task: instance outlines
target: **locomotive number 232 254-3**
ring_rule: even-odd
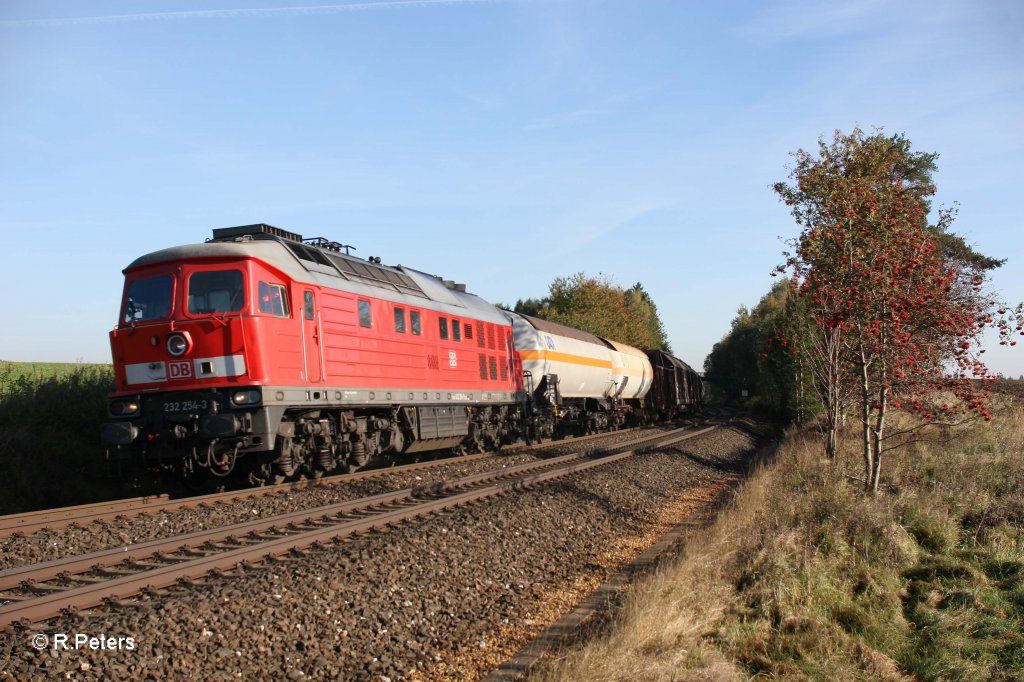
[[[168,413],[193,412],[202,411],[206,409],[208,405],[208,401],[204,399],[202,400],[167,401],[163,403],[163,412]]]

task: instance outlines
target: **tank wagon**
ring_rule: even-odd
[[[586,433],[620,427],[630,421],[646,422],[648,418],[643,401],[651,385],[654,372],[645,352],[627,345],[607,340],[587,332],[533,317],[505,311],[512,321],[515,347],[521,362],[525,392],[534,411],[550,417],[545,419],[535,418],[542,426],[540,435],[547,436]]]
[[[141,257],[127,267],[118,324],[110,334],[116,386],[100,436],[110,456],[124,466],[182,474],[243,475],[252,483],[359,468],[373,458],[447,449],[468,452],[494,449],[514,440],[600,430],[674,414],[694,401],[693,393],[659,385],[659,381],[677,381],[677,372],[660,371],[654,355],[574,329],[502,310],[465,290],[465,286],[407,267],[382,265],[379,258],[358,259],[341,244],[259,224],[214,230],[208,242],[165,249]],[[659,396],[656,406],[645,399],[652,390]]]

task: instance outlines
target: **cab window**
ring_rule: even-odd
[[[125,324],[165,318],[170,314],[172,295],[172,276],[170,274],[135,280],[127,286],[125,308],[122,320]]]
[[[243,276],[240,270],[211,271],[193,272],[188,279],[187,309],[189,314],[198,315],[216,313],[236,312],[242,310],[245,304],[243,285]]]
[[[419,311],[412,310],[410,313],[410,321],[411,333],[414,335],[421,335],[421,320]]]
[[[404,308],[396,307],[394,310],[395,331],[399,333],[405,333],[406,329],[405,312]]]
[[[259,281],[258,288],[259,312],[268,314],[279,317],[289,317],[289,312],[285,286],[279,284],[275,284]]]

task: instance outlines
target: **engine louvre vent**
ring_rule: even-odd
[[[278,237],[285,240],[302,243],[303,239],[302,235],[286,230],[262,223],[257,224],[233,227],[213,229],[213,240],[227,240],[245,236],[264,235],[270,235]]]

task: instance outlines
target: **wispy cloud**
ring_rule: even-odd
[[[546,116],[527,124],[523,129],[527,131],[537,131],[576,125],[604,114],[608,110],[599,108],[582,108],[576,110],[556,113]]]
[[[614,232],[628,228],[648,215],[674,207],[678,203],[673,199],[660,199],[656,197],[629,197],[595,202],[582,208],[572,210],[554,220],[545,231],[554,249],[562,255],[577,252],[583,246],[601,239]]]
[[[885,0],[851,0],[846,2],[832,3],[808,2],[804,0],[798,0],[770,6],[740,27],[737,31],[742,35],[779,40],[807,37],[826,38],[860,31],[877,26],[878,22],[893,17],[892,6]]]
[[[343,4],[283,7],[244,8],[158,12],[112,15],[11,20],[0,21],[0,27],[23,27],[68,25],[204,19],[222,19],[252,17],[257,18],[269,18],[285,16],[307,16],[378,10],[433,6],[488,4],[503,3],[511,0],[383,0],[379,2],[362,2]]]
[[[647,85],[605,95],[598,101],[584,105],[574,109],[552,113],[526,123],[523,130],[532,132],[578,125],[618,112],[644,98],[659,91],[664,86],[660,83]]]

